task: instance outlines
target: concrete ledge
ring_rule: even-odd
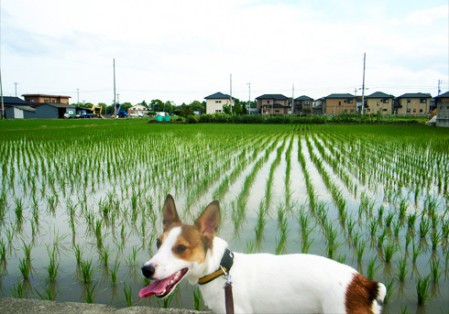
[[[191,310],[179,309],[163,309],[140,306],[136,306],[124,308],[116,308],[112,306],[101,304],[90,304],[70,302],[58,302],[28,299],[4,298],[0,298],[0,313],[4,314],[27,313],[25,314],[48,313],[83,314],[104,314],[108,313],[123,314],[189,314],[212,313],[210,312],[200,312]]]

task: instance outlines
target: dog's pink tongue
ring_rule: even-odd
[[[172,277],[168,277],[168,278],[161,280],[156,280],[154,281],[149,285],[145,287],[140,290],[139,295],[140,298],[144,298],[154,294],[163,294],[166,290],[166,288]]]

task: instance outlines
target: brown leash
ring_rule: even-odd
[[[224,287],[225,293],[225,306],[227,314],[234,314],[234,305],[232,289],[232,282],[231,277],[229,272],[233,264],[234,254],[228,249],[226,249],[221,261],[220,266],[216,271],[199,279],[198,282],[199,285],[204,285],[221,276],[226,276],[226,282]]]
[[[232,281],[229,273],[228,272],[224,289],[225,291],[225,298],[226,314],[234,314],[234,305],[232,289]]]

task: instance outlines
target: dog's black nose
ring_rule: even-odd
[[[151,265],[145,265],[141,268],[142,272],[142,273],[146,278],[151,279],[155,271],[155,270],[154,266],[150,264]]]

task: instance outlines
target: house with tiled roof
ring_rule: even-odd
[[[25,101],[18,97],[12,97],[4,96],[3,101],[5,109],[5,118],[10,119],[20,119],[35,118],[35,109],[31,107],[29,103]]]
[[[291,109],[291,99],[281,94],[264,94],[256,98],[257,104],[257,109],[260,114],[265,115],[284,115],[288,114]]]
[[[325,97],[325,106],[324,113],[330,115],[351,114],[356,113],[357,107],[356,96],[348,93],[334,93],[336,94],[331,94]]]
[[[390,115],[393,113],[394,97],[393,95],[388,94],[378,91],[377,91],[369,95],[365,96],[365,113],[374,114]]]
[[[431,94],[427,93],[406,93],[400,96],[395,99],[394,108],[394,113],[405,116],[425,116],[429,114],[430,110],[430,102],[432,98]]]
[[[205,97],[206,103],[206,114],[224,113],[224,107],[227,106],[234,107],[235,102],[237,99],[227,94],[221,93],[222,92],[217,92],[215,93]]]
[[[303,95],[296,98],[295,97],[294,104],[293,113],[296,114],[312,114],[313,110],[313,107],[314,99],[308,96],[304,95]]]
[[[445,127],[449,127],[449,91],[447,92],[439,95],[435,97],[435,104],[437,112],[436,125],[439,126]]]

